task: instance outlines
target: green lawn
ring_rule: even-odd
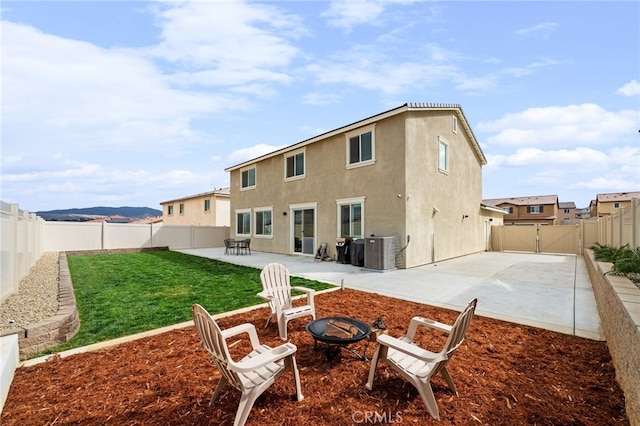
[[[192,303],[199,303],[212,314],[216,314],[263,303],[255,294],[262,290],[259,269],[231,264],[211,259],[169,251],[67,256],[75,293],[80,319],[80,329],[76,336],[68,342],[45,352],[52,353],[141,332],[190,320]],[[291,285],[300,285],[319,290],[332,287],[332,285],[292,276]]]

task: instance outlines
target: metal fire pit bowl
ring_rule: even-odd
[[[371,331],[371,327],[367,324],[357,319],[344,317],[327,317],[314,320],[306,325],[306,329],[314,339],[314,349],[318,350],[318,342],[323,343],[324,348],[328,362],[326,370],[330,370],[334,356],[343,348],[348,350],[357,356],[361,360],[366,360],[366,346],[362,355],[347,346],[369,338]],[[334,336],[326,336],[325,333],[327,322],[331,320],[336,320],[343,321],[355,327],[358,331],[355,336],[348,338],[342,338]]]

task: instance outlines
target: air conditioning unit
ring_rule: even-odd
[[[395,237],[370,237],[364,239],[364,267],[368,269],[385,270],[395,269]]]

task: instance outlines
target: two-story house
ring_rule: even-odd
[[[559,204],[557,195],[544,195],[542,196],[514,197],[509,198],[489,199],[483,200],[484,203],[501,208],[505,211],[505,215],[503,219],[505,225],[520,225],[543,224],[552,225],[557,223]]]
[[[595,211],[592,211],[592,216],[599,217],[611,215],[619,209],[630,205],[633,198],[640,198],[640,191],[635,192],[631,192],[609,193],[597,194],[595,202]]]
[[[182,225],[205,226],[230,226],[230,192],[229,188],[222,188],[208,192],[162,202],[163,220],[163,225]]]
[[[482,167],[487,161],[459,105],[405,104],[396,108],[336,129],[226,169],[230,173],[232,232],[237,238],[252,238],[252,250],[288,254],[314,255],[321,243],[327,243],[330,256],[336,258],[336,238],[395,237],[396,267],[412,267],[484,250],[490,237],[490,225],[502,220],[502,211],[481,205]]]
[[[558,215],[556,219],[556,224],[561,225],[565,225],[576,224],[580,221],[576,217],[576,206],[574,202],[558,202]]]

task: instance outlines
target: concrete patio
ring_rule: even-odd
[[[605,340],[593,291],[584,260],[581,256],[570,255],[499,252],[483,252],[410,269],[391,270],[382,272],[331,261],[318,261],[311,257],[274,254],[254,251],[251,255],[224,255],[224,248],[186,249],[181,252],[237,264],[261,268],[272,262],[282,263],[294,275],[355,289],[446,308],[460,310],[473,298],[478,297],[477,315],[546,329],[595,340]]]

